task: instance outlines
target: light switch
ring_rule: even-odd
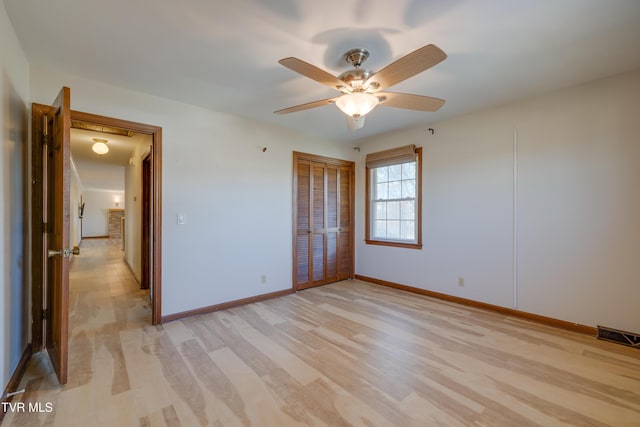
[[[186,223],[186,216],[184,213],[178,212],[177,217],[177,224],[182,225]]]

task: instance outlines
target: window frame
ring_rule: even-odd
[[[371,196],[372,197],[372,168],[366,166],[365,217],[365,242],[366,244],[414,249],[422,249],[422,147],[415,148],[416,160],[416,195],[415,199],[416,231],[416,243],[409,243],[405,241],[397,240],[383,240],[372,238],[371,234],[372,218],[373,213]],[[394,164],[398,164],[407,163],[403,161]]]

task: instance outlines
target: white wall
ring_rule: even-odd
[[[0,2],[0,127],[1,131],[0,170],[0,186],[2,190],[0,201],[0,240],[2,244],[2,252],[0,256],[0,270],[2,274],[2,282],[0,296],[0,367],[1,387],[4,388],[18,363],[22,353],[28,342],[30,334],[29,321],[29,293],[26,285],[29,273],[26,268],[28,257],[28,242],[23,242],[23,236],[30,224],[23,223],[27,204],[25,193],[25,172],[28,160],[28,113],[29,67],[5,10],[4,2]]]
[[[414,250],[364,245],[364,223],[360,222],[356,239],[357,273],[363,275],[507,307],[592,326],[603,325],[639,332],[640,270],[640,166],[639,118],[640,70],[533,98],[505,106],[423,127],[380,136],[363,143],[358,169],[357,212],[364,212],[364,168],[362,162],[367,152],[412,143],[424,147],[423,204],[423,250]],[[514,128],[517,132],[517,209],[514,217]],[[514,255],[517,262],[517,302],[514,290]],[[465,287],[458,287],[458,277],[465,277]],[[435,136],[426,131],[428,127],[435,128]],[[512,249],[517,236],[517,251]],[[514,218],[518,229],[514,235]]]
[[[51,102],[63,84],[70,87],[72,109],[159,126],[163,127],[163,189],[162,314],[166,315],[265,293],[292,288],[292,151],[296,150],[350,160],[353,152],[351,146],[314,138],[270,125],[80,78],[31,66],[30,93],[34,102]],[[176,216],[179,211],[186,215],[186,225],[177,225]],[[261,284],[262,274],[267,275],[267,283]],[[264,154],[261,147],[269,147]]]
[[[109,235],[108,227],[109,209],[125,209],[125,195],[124,191],[95,190],[87,190],[85,189],[82,194],[85,205],[82,229],[82,237],[103,237]]]
[[[144,159],[149,153],[152,140],[151,136],[145,135],[143,142],[137,144],[131,159],[131,164],[125,168],[125,188],[127,211],[126,211],[125,234],[125,259],[138,281],[141,282],[141,226],[142,214],[141,210],[142,194],[142,163]]]
[[[81,237],[80,232],[79,206],[83,189],[82,183],[80,179],[75,165],[72,158],[71,160],[70,185],[70,247],[79,245]]]

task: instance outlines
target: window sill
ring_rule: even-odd
[[[387,241],[376,240],[372,240],[366,239],[365,242],[367,244],[382,246],[398,247],[402,248],[413,249],[418,249],[418,250],[422,249],[422,243],[407,243]]]

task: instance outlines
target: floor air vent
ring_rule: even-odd
[[[597,338],[600,339],[617,343],[629,346],[640,349],[640,335],[615,329],[599,326],[597,328]]]

